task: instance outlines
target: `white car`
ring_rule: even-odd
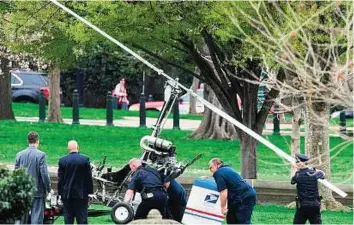
[[[190,94],[186,93],[179,98],[179,110],[180,114],[187,114],[189,113],[190,101]],[[149,101],[145,102],[145,109],[148,110],[152,110],[161,111],[164,103],[164,101]],[[199,115],[200,114],[204,113],[204,105],[197,100],[196,101],[196,111]],[[140,107],[140,103],[135,103],[137,104],[132,104],[129,108],[129,110],[135,111],[139,111]],[[198,89],[197,92],[198,96],[203,97],[204,89]]]

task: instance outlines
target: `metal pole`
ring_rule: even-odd
[[[279,107],[276,103],[274,106],[273,121],[273,135],[280,135],[280,127],[279,112],[278,114],[279,110]]]
[[[266,146],[278,155],[292,164],[295,165],[296,160],[278,147],[238,121],[220,109],[216,107],[211,103],[199,96],[192,90],[187,88],[176,81],[176,85],[180,87],[192,96],[197,98],[200,102],[211,110],[230,122]],[[114,43],[133,56],[152,69],[161,75],[174,82],[174,79],[172,78],[161,69],[158,68],[130,49],[100,29],[84,18],[80,16],[73,11],[57,1],[58,0],[49,0],[54,4],[61,8],[99,33]],[[343,197],[347,197],[347,193],[338,188],[326,180],[319,179],[318,181],[338,194]]]
[[[107,95],[106,102],[106,126],[111,126],[115,125],[113,123],[113,109],[112,104],[113,106],[112,101],[113,99],[110,91],[109,90]]]
[[[73,119],[72,124],[80,124],[79,119],[79,96],[78,91],[79,90],[75,89],[73,95]]]
[[[140,96],[140,106],[139,111],[140,123],[139,127],[143,128],[146,127],[146,117],[145,100],[145,96],[143,92],[142,92]]]
[[[113,97],[112,95],[112,109],[115,109],[113,110],[117,109],[118,105],[117,107],[117,98],[115,94]]]
[[[44,94],[44,90],[40,90],[39,101],[39,122],[44,122],[45,120],[46,114],[45,110],[46,106]]]
[[[179,107],[179,103],[178,98],[175,102],[173,108],[174,106],[173,113],[173,129],[177,129],[180,130],[180,122]]]
[[[145,94],[145,71],[143,71],[143,81],[142,90],[142,94]]]

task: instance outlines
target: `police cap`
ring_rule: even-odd
[[[296,160],[298,161],[305,162],[309,160],[309,157],[304,154],[297,153],[296,156]]]

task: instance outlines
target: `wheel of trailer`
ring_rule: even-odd
[[[134,211],[132,207],[128,204],[123,202],[119,202],[113,206],[111,214],[112,221],[117,224],[126,224],[132,221],[134,217]]]

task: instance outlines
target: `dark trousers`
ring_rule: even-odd
[[[138,207],[134,218],[135,220],[140,219],[146,219],[148,214],[151,209],[157,209],[161,214],[163,219],[170,219],[171,217],[170,213],[167,206],[167,194],[163,191],[157,190],[159,191],[154,191],[152,192],[154,196],[152,198],[144,199],[142,201],[139,205]]]
[[[228,224],[251,224],[251,218],[254,206],[255,206],[256,202],[256,197],[252,197],[245,199],[239,204],[233,205],[229,205],[228,208],[228,212],[226,216],[227,225]]]
[[[301,207],[296,209],[296,210],[293,223],[296,224],[305,224],[308,219],[311,224],[322,224],[320,209],[320,207],[318,206],[303,206]]]
[[[74,222],[75,217],[76,219],[77,224],[87,224],[88,222],[87,218],[88,216],[88,199],[65,199],[67,200],[63,200],[64,206],[64,223],[67,224],[73,224]]]
[[[186,204],[185,203],[175,202],[169,201],[168,203],[170,212],[172,216],[173,219],[178,222],[181,222],[183,217],[186,206]]]

